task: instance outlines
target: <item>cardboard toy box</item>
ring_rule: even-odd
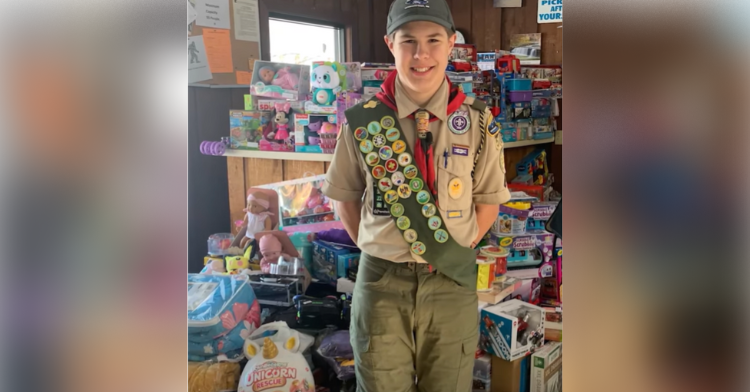
[[[320,153],[332,153],[334,152],[338,134],[337,116],[333,114],[294,114],[295,152]]]
[[[289,64],[266,61],[255,61],[250,89],[252,95],[293,100],[303,100],[309,95],[310,87],[310,65]]]
[[[549,342],[531,356],[530,392],[562,392],[562,343],[558,342]]]
[[[485,353],[483,353],[476,357],[475,358],[472,390],[472,392],[485,392],[491,390],[491,368],[492,356]]]
[[[330,283],[335,284],[337,280],[337,274],[338,260],[339,256],[343,256],[350,253],[351,249],[337,245],[322,241],[317,240],[312,242],[313,248],[313,271],[312,276],[324,283]]]
[[[263,138],[263,133],[272,129],[272,121],[270,112],[235,110],[229,111],[230,123],[230,147],[235,149],[250,150],[259,150],[259,143]]]
[[[529,392],[530,357],[526,356],[513,361],[509,361],[493,356],[491,363],[492,370],[491,385],[491,392]]]
[[[489,243],[492,245],[507,249],[510,251],[507,261],[508,271],[507,276],[515,277],[521,279],[529,279],[538,277],[543,278],[554,276],[554,267],[551,262],[553,253],[553,242],[554,234],[548,232],[543,230],[534,230],[522,235],[513,236],[509,235],[498,235],[491,232]]]
[[[480,337],[480,348],[486,352],[506,360],[512,361],[527,355],[535,348],[541,345],[544,341],[545,320],[544,309],[538,306],[532,305],[517,299],[486,307],[481,310]]]

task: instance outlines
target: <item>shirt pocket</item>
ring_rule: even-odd
[[[438,205],[441,210],[446,211],[462,211],[469,210],[472,206],[472,192],[473,184],[471,176],[472,162],[467,159],[462,159],[461,161],[455,162],[447,168],[443,167],[438,168],[437,178],[438,198]]]

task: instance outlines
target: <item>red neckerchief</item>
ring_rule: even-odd
[[[414,153],[414,160],[419,170],[425,176],[425,180],[431,192],[437,201],[437,195],[435,185],[436,175],[433,155],[433,144],[426,146],[422,146],[422,139],[417,138]],[[398,109],[395,97],[395,83],[397,76],[397,71],[393,69],[381,85],[381,91],[375,95],[381,102],[398,113]],[[446,75],[447,82],[451,87],[448,93],[448,104],[446,110],[447,117],[460,108],[466,98],[465,94],[450,84],[450,81]],[[431,114],[429,122],[433,122],[439,119],[435,115]],[[412,113],[407,117],[413,120],[415,115]]]

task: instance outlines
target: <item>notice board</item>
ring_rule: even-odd
[[[258,0],[188,0],[188,64],[190,79],[189,84],[206,85],[249,85],[252,73],[254,61],[260,59],[260,33]],[[208,68],[211,74],[209,79],[197,80],[206,78]],[[203,65],[202,69],[196,69],[199,65]],[[209,67],[204,67],[207,60]]]

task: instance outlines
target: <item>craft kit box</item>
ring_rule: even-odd
[[[230,124],[230,147],[235,149],[250,150],[258,150],[259,146],[259,142],[263,139],[264,133],[269,132],[272,130],[271,115],[269,112],[233,110],[229,112]]]
[[[530,392],[562,392],[562,343],[558,342],[549,342],[544,346],[533,354],[531,358]]]
[[[506,360],[512,361],[525,356],[544,343],[545,317],[543,308],[515,299],[510,301],[486,307],[481,310],[480,335],[480,348],[486,352]]]
[[[252,95],[276,98],[281,98],[293,100],[303,100],[309,95],[310,87],[310,65],[289,64],[266,61],[255,61],[252,79],[250,89]]]

